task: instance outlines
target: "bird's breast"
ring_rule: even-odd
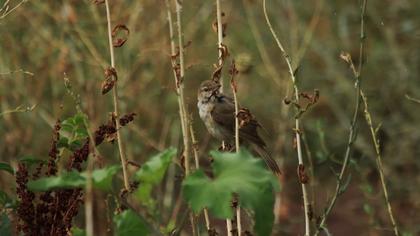
[[[198,103],[199,115],[200,117],[203,121],[209,133],[214,137],[218,139],[223,140],[224,138],[222,131],[219,126],[214,120],[212,116],[212,111],[214,108],[214,103],[210,102],[203,102],[199,101]]]

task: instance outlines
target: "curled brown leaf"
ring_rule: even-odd
[[[127,40],[130,32],[127,26],[123,24],[118,24],[113,28],[112,32],[113,44],[114,47],[120,47],[124,45],[124,44]],[[124,33],[124,37],[120,38],[116,38],[118,33],[122,31]]]
[[[109,67],[107,68],[106,68],[104,73],[105,75],[105,79],[102,83],[101,87],[102,93],[103,95],[110,91],[114,86],[116,82],[118,79],[117,73],[114,67]]]

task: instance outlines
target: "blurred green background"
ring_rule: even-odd
[[[64,0],[30,0],[0,21],[0,112],[37,105],[31,112],[5,114],[0,117],[0,161],[14,163],[26,154],[46,159],[50,145],[52,126],[57,118],[64,118],[75,114],[75,104],[64,88],[64,72],[71,81],[74,92],[80,95],[83,110],[88,114],[91,126],[96,127],[106,122],[113,108],[111,94],[100,95],[104,69],[110,65],[105,10],[104,4],[97,6],[90,1]],[[360,1],[305,1],[280,0],[267,2],[269,16],[294,65],[299,65],[297,80],[300,90],[309,93],[316,89],[320,90],[320,101],[301,117],[305,140],[304,159],[313,163],[314,178],[310,178],[315,217],[321,214],[335,187],[335,174],[339,172],[347,143],[349,125],[354,108],[355,94],[354,77],[349,67],[339,56],[342,51],[351,53],[354,63],[358,64],[360,21]],[[390,198],[397,221],[405,235],[420,235],[420,160],[420,105],[405,96],[420,98],[420,1],[401,0],[367,1],[365,57],[362,75],[362,87],[367,96],[375,127],[381,124],[379,134],[385,174],[389,184]],[[170,146],[180,147],[181,143],[179,116],[173,76],[171,68],[168,25],[164,0],[122,1],[111,1],[112,24],[124,23],[130,30],[129,38],[123,47],[115,49],[116,66],[119,76],[118,84],[121,113],[135,112],[137,116],[133,124],[122,131],[128,159],[142,164],[150,154]],[[284,235],[303,234],[303,212],[301,189],[296,176],[297,157],[293,145],[294,108],[283,104],[284,98],[292,96],[292,89],[286,65],[265,21],[261,1],[239,0],[221,1],[227,27],[224,43],[228,46],[231,56],[228,60],[235,58],[240,71],[238,79],[240,104],[250,109],[269,132],[265,139],[284,172],[283,177],[281,217],[278,229]],[[351,156],[349,171],[352,177],[347,191],[340,197],[327,223],[331,233],[335,235],[393,235],[386,210],[375,161],[375,154],[369,131],[361,110],[357,129],[358,135]],[[198,140],[203,165],[208,165],[206,152],[218,147],[218,143],[210,137],[198,117],[196,106],[196,91],[201,81],[210,78],[218,57],[217,36],[212,27],[216,14],[214,1],[184,1],[183,22],[185,42],[192,41],[186,49],[186,98]],[[118,148],[115,144],[100,147],[107,164],[118,163]],[[13,178],[0,172],[2,190],[13,193]],[[224,76],[227,85],[228,75],[226,66]],[[21,1],[10,1],[13,6]]]

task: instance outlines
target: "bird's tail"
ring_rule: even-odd
[[[281,175],[281,172],[279,167],[276,162],[271,156],[271,155],[267,150],[265,147],[261,147],[255,144],[252,144],[252,147],[265,162],[266,164],[271,170],[274,174],[278,176]]]

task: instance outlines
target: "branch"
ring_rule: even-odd
[[[286,52],[282,44],[278,38],[272,26],[267,14],[266,5],[266,0],[263,0],[263,9],[265,18],[272,35],[276,42],[283,55],[284,60],[285,60],[289,70],[290,77],[292,81],[294,89],[296,103],[300,102],[299,101],[299,92],[298,88],[296,84],[296,80],[294,70],[292,67],[290,56]],[[305,216],[305,236],[310,236],[310,221],[309,217],[310,211],[311,206],[310,205],[307,188],[305,181],[300,181],[301,183],[303,197]],[[298,157],[299,171],[304,169],[300,133],[299,127],[300,127],[299,117],[295,117],[295,133],[297,153]]]
[[[366,8],[367,0],[364,0],[361,7],[361,15],[360,38],[359,57],[359,61],[358,70],[356,70],[350,55],[343,53],[341,54],[341,58],[346,61],[349,65],[352,71],[355,78],[356,88],[356,95],[355,108],[353,113],[353,117],[350,126],[349,131],[349,135],[343,163],[337,183],[334,194],[329,203],[324,213],[321,217],[321,219],[316,231],[315,235],[318,235],[320,230],[324,229],[325,223],[335,204],[338,197],[342,192],[342,187],[344,175],[347,169],[350,158],[351,149],[356,138],[356,131],[355,131],[358,118],[360,102],[361,82],[361,77],[362,65],[364,54],[365,28],[364,30],[364,18],[366,14]]]
[[[371,135],[375,150],[376,154],[376,160],[377,166],[380,176],[381,183],[387,208],[388,213],[393,227],[395,236],[399,236],[400,235],[398,227],[395,219],[393,213],[391,205],[389,200],[388,191],[384,174],[381,154],[380,149],[380,145],[379,141],[376,136],[378,130],[373,128],[373,124],[370,112],[369,113],[367,99],[365,95],[361,89],[360,94],[361,96],[364,104],[364,108],[365,118],[370,130]]]
[[[121,134],[120,131],[120,126],[119,122],[116,122],[116,128],[117,140],[120,156],[122,166],[124,182],[125,190],[129,191],[130,187],[129,183],[129,179],[127,171],[127,163],[125,153],[125,151],[123,147]],[[111,21],[110,14],[109,1],[105,0],[106,12],[107,17],[108,35],[110,55],[111,67],[115,69],[115,60],[112,40],[112,36]],[[118,121],[119,115],[119,106],[118,95],[117,84],[119,83],[115,83],[113,90],[114,115],[115,115],[116,120]]]

